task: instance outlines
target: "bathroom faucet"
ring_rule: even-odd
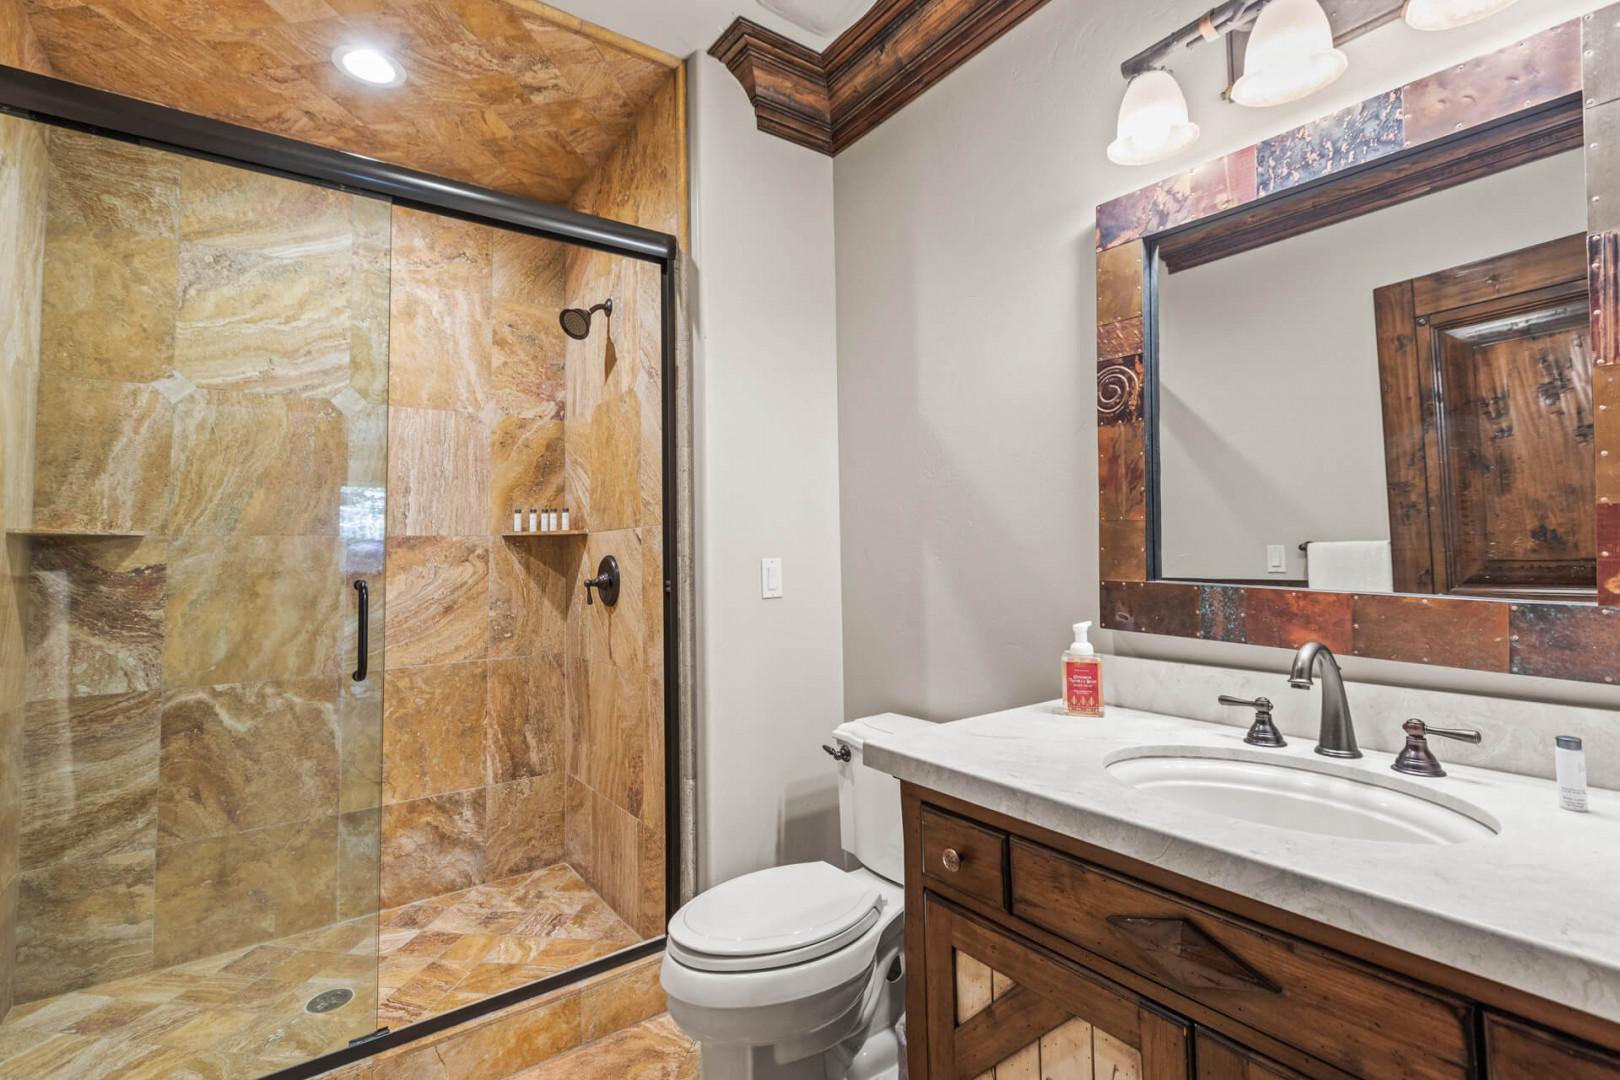
[[[1334,758],[1358,758],[1363,757],[1357,746],[1350,711],[1339,666],[1331,650],[1321,642],[1311,641],[1300,647],[1296,654],[1288,682],[1294,689],[1309,689],[1313,683],[1313,670],[1321,659],[1322,703],[1321,722],[1316,753]]]

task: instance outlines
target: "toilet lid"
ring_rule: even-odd
[[[837,949],[866,931],[877,920],[882,894],[868,877],[847,874],[826,863],[818,862],[771,868],[739,877],[708,890],[684,906],[669,923],[669,939],[688,962],[713,969],[734,970],[777,965],[788,953],[798,962]]]

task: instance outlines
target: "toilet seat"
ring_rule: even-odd
[[[881,917],[885,897],[874,879],[864,874],[849,874],[823,862],[769,868],[728,881],[696,897],[678,912],[668,927],[667,949],[680,963],[695,970],[718,972],[758,972],[801,964],[837,952],[866,935]]]

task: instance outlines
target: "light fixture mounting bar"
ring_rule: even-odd
[[[1227,0],[1125,61],[1121,66],[1122,75],[1128,80],[1144,72],[1163,66],[1176,51],[1219,39],[1232,32],[1250,27],[1268,0]]]

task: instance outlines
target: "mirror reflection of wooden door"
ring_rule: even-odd
[[[1595,597],[1595,464],[1593,456],[1592,371],[1584,236],[1577,235],[1375,290],[1395,591],[1569,600]]]

